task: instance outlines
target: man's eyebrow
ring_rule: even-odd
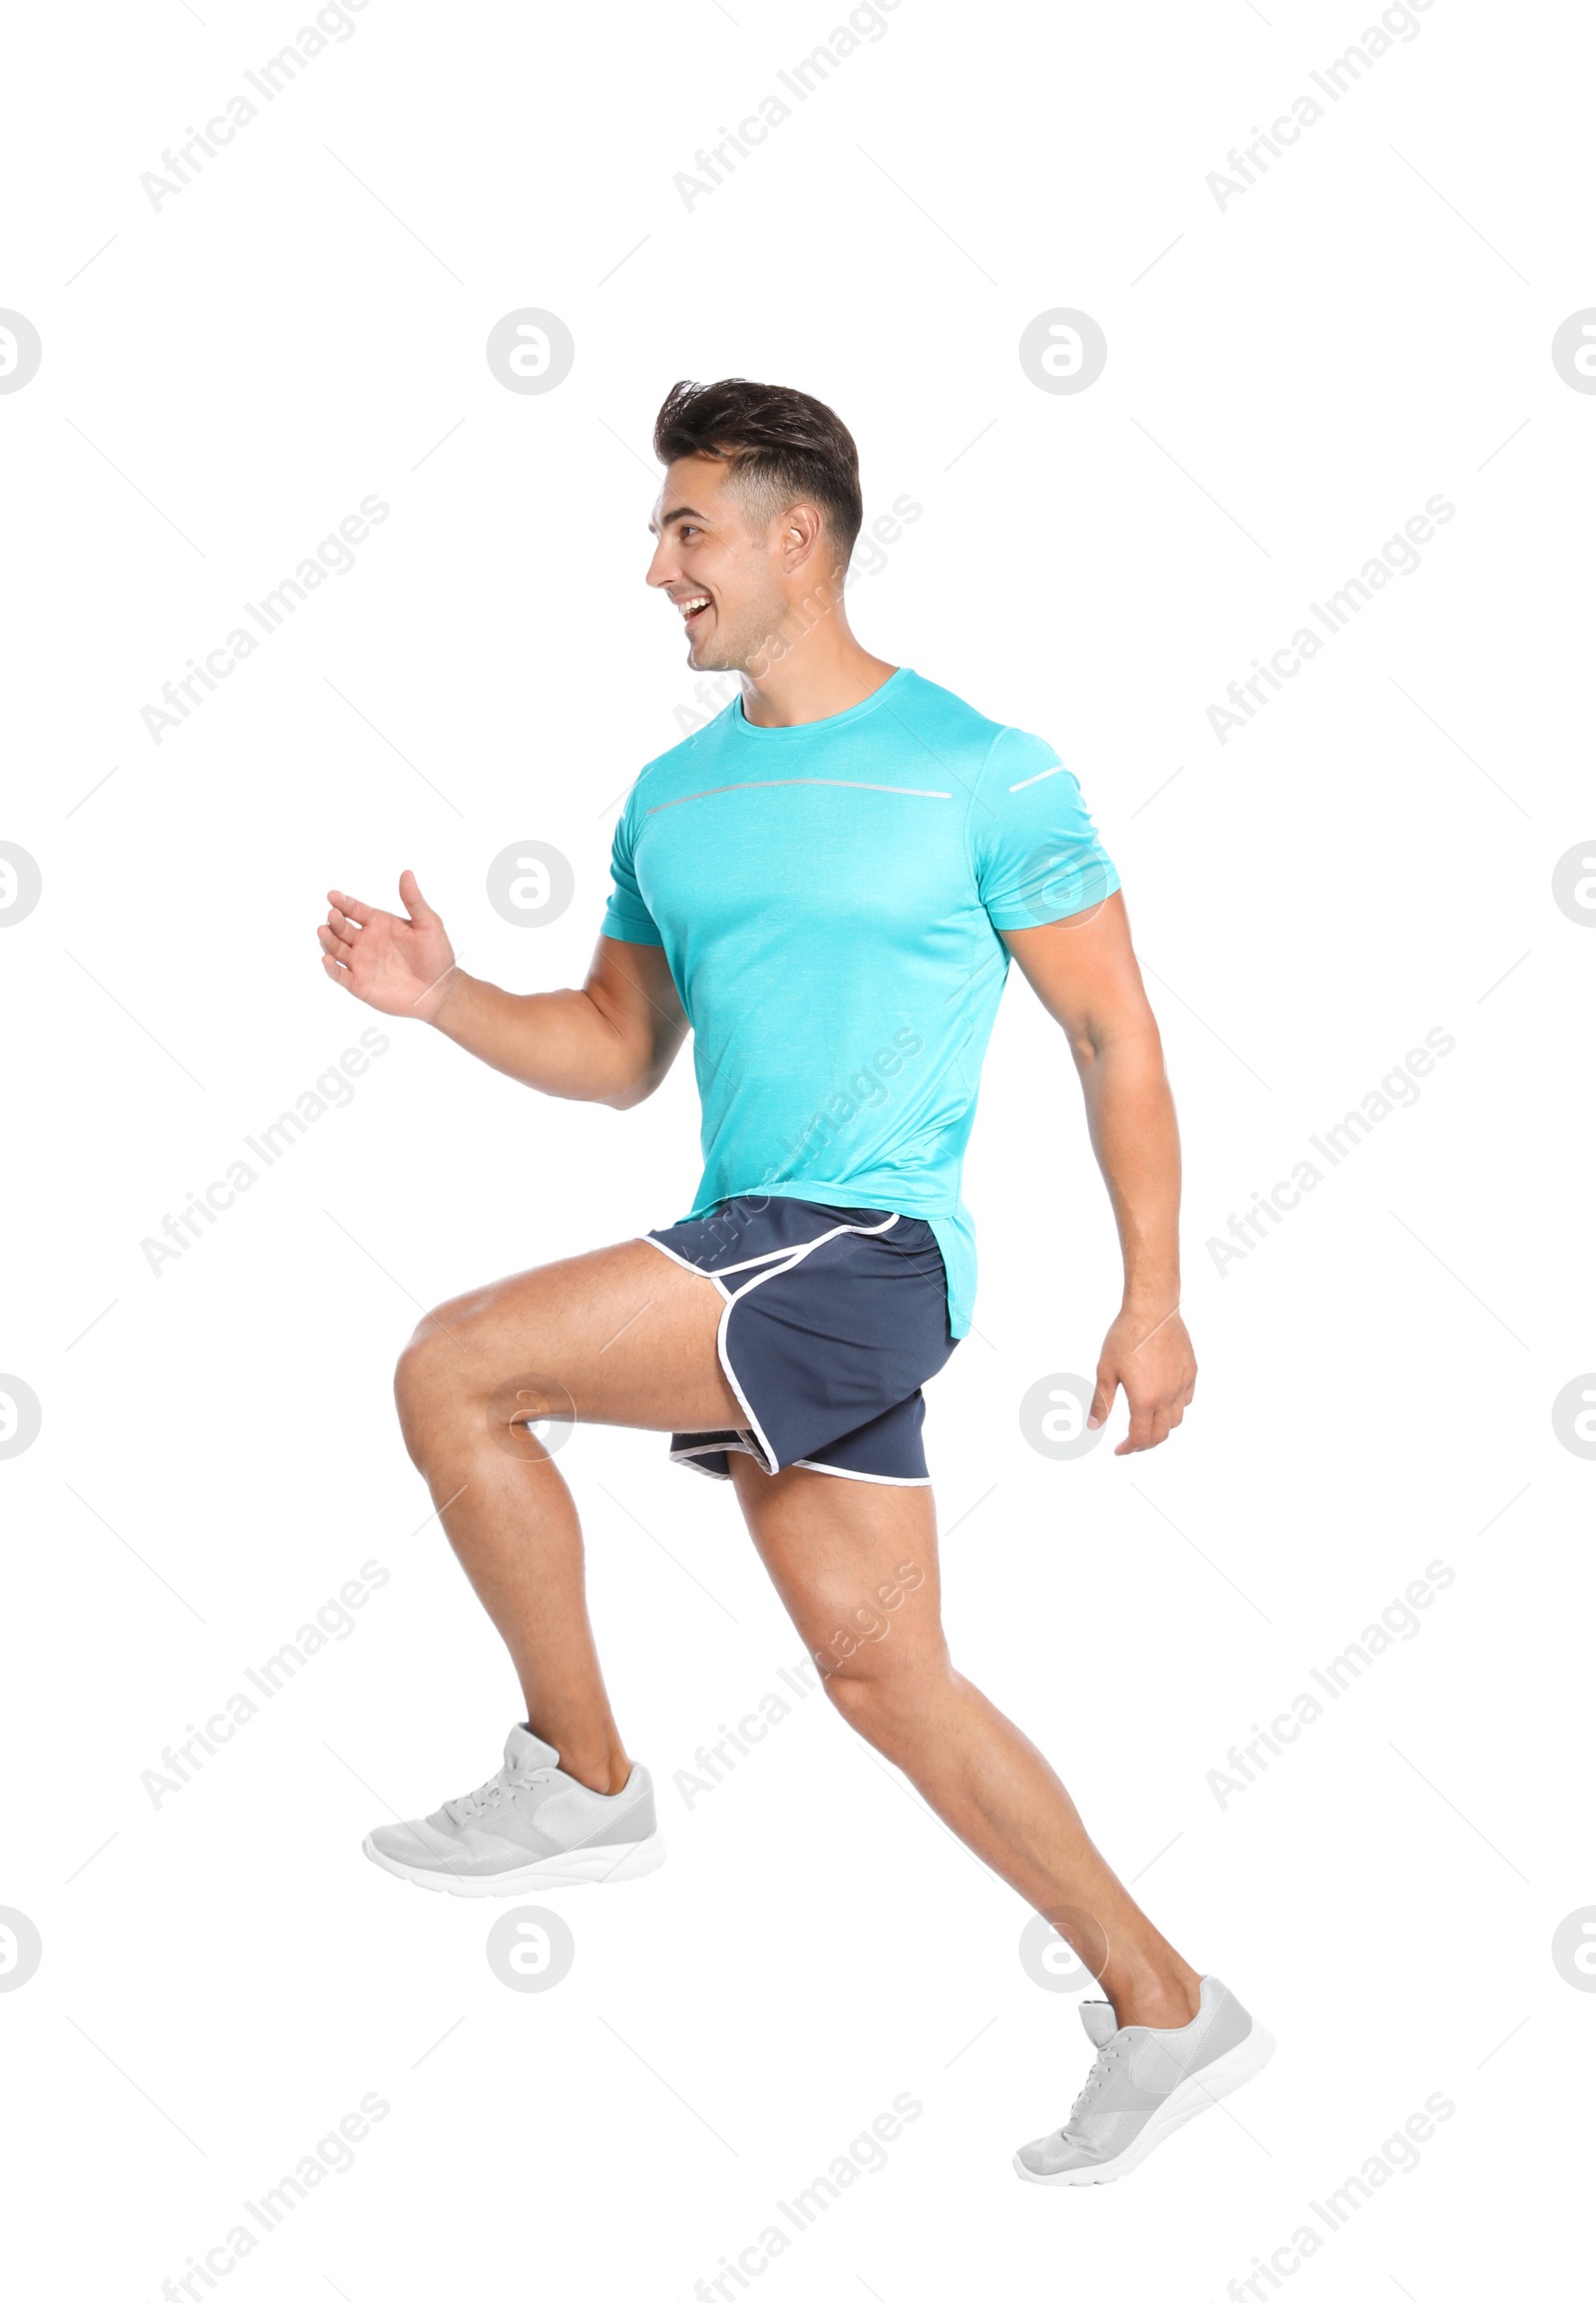
[[[648,524],[649,533],[659,534],[663,527],[667,527],[673,522],[685,519],[699,520],[704,516],[687,506],[676,506],[664,515],[662,523],[651,518]]]

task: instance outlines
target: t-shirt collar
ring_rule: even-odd
[[[739,737],[769,741],[773,739],[795,739],[830,733],[863,718],[903,689],[914,676],[910,667],[899,665],[880,686],[852,707],[816,720],[786,726],[764,727],[748,721],[744,715],[740,691],[730,707],[730,724]]]

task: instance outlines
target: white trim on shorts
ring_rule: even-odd
[[[822,1474],[869,1483],[913,1487],[929,1487],[932,1483],[930,1476],[902,1477],[864,1472],[859,1470],[827,1465],[808,1459],[795,1459],[793,1467],[807,1468]]]
[[[731,1365],[726,1343],[731,1314],[737,1303],[768,1279],[786,1274],[817,1248],[842,1235],[881,1236],[901,1219],[895,1211],[884,1223],[870,1226],[841,1223],[790,1250],[780,1249],[725,1268],[730,1272],[746,1271],[762,1263],[768,1266],[735,1295],[723,1286],[720,1275],[693,1264],[649,1234],[639,1235],[683,1268],[711,1281],[725,1302],[717,1328],[717,1351],[726,1380],[747,1417],[750,1435],[757,1441],[757,1449],[741,1441],[736,1451],[746,1452],[767,1475],[775,1475],[775,1453]],[[723,1443],[692,1450],[671,1450],[671,1460],[688,1461],[691,1454],[734,1451]],[[929,1484],[929,1480],[881,1481],[892,1484]],[[874,1475],[840,1472],[839,1476],[865,1477]],[[689,1467],[703,1471],[704,1467],[692,1462]],[[824,1470],[832,1467],[810,1465],[806,1467]],[[711,1477],[730,1476],[708,1472]]]
[[[722,1483],[730,1482],[730,1470],[716,1471],[708,1463],[697,1460],[700,1456],[741,1452],[754,1456],[741,1431],[733,1430],[730,1436],[722,1439],[707,1439],[700,1443],[681,1448],[672,1447],[669,1451],[669,1460]]]

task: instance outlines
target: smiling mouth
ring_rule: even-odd
[[[712,603],[708,594],[687,594],[675,600],[686,626],[690,629],[711,607]]]

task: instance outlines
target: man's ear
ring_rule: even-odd
[[[782,559],[789,573],[799,569],[819,546],[823,532],[823,524],[816,507],[803,503],[796,504],[783,516],[781,536]]]

